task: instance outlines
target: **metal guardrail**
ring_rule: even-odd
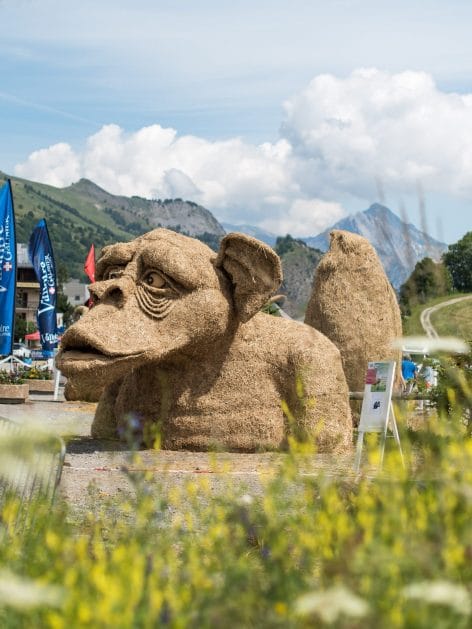
[[[11,496],[19,500],[19,507],[16,519],[15,528],[26,521],[30,505],[38,498],[42,498],[51,505],[61,478],[66,449],[63,441],[60,437],[46,433],[36,432],[30,425],[17,423],[0,416],[0,507],[2,511],[6,500]]]
[[[421,394],[414,392],[406,395],[399,393],[395,393],[391,396],[393,400],[414,401],[429,400],[432,398],[430,393]],[[364,392],[349,392],[349,399],[354,400],[364,400]]]

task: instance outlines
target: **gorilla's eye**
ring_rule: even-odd
[[[107,269],[104,274],[104,280],[115,279],[116,279],[122,276],[124,271],[123,267],[119,266],[114,266]]]
[[[154,288],[163,288],[166,286],[166,282],[162,275],[155,271],[148,271],[143,278],[143,283]]]
[[[136,299],[141,309],[149,316],[154,319],[162,319],[168,314],[175,304],[180,294],[179,288],[174,284],[173,280],[167,277],[164,273],[159,270],[149,268],[142,272],[140,279],[137,284],[136,293]]]

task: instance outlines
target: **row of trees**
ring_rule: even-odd
[[[448,251],[444,254],[441,262],[435,262],[430,258],[425,258],[417,263],[412,273],[406,282],[400,287],[400,304],[404,315],[410,314],[413,306],[424,303],[433,298],[448,294],[453,291],[464,292],[472,292],[472,230],[456,243],[449,246]]]

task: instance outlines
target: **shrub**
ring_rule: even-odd
[[[0,384],[24,384],[24,377],[22,372],[18,372],[12,371],[12,372],[0,370]]]
[[[412,307],[418,304],[422,304],[431,299],[448,294],[452,288],[452,284],[450,274],[447,267],[442,263],[435,262],[430,258],[426,257],[417,263],[413,271],[407,280],[400,288],[399,299],[401,310],[404,315],[410,315]]]
[[[467,292],[472,290],[472,231],[468,232],[456,243],[449,245],[448,250],[443,256],[444,262],[452,277],[453,286],[455,290]]]
[[[443,357],[437,369],[438,373],[438,386],[433,389],[432,396],[432,400],[434,404],[445,418],[449,420],[462,421],[466,425],[469,435],[472,435],[472,351],[467,354],[458,354],[451,357]]]
[[[25,368],[18,371],[22,379],[27,380],[31,379],[36,380],[52,380],[52,370],[48,369],[39,369],[36,367],[32,367],[30,368]]]

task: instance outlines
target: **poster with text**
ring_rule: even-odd
[[[396,364],[393,360],[386,362],[369,362],[366,374],[365,382],[364,395],[359,426],[359,432],[379,432],[385,429],[388,421],[391,400],[393,388],[395,369]]]

